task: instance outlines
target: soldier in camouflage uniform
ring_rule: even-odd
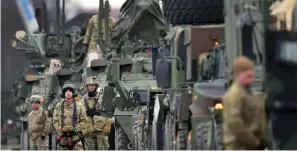
[[[90,19],[87,27],[86,32],[83,43],[85,45],[84,50],[84,51],[88,53],[87,55],[88,61],[88,66],[90,65],[90,61],[94,58],[97,59],[102,57],[102,53],[98,45],[97,46],[98,34],[98,14],[93,16],[92,15],[91,19]],[[110,25],[109,27],[111,32],[113,26],[115,23],[116,22],[114,18],[110,17]],[[104,24],[103,22],[102,31],[104,31]],[[103,36],[102,38],[105,36],[103,35],[101,36]]]
[[[87,117],[84,109],[82,105],[74,100],[75,96],[75,89],[73,85],[71,84],[65,84],[63,87],[62,91],[62,95],[63,99],[56,105],[53,116],[53,125],[58,134],[57,138],[58,148],[60,150],[82,150],[83,148],[83,135],[86,131],[85,132],[86,124],[86,119]]]
[[[99,86],[99,81],[95,78],[97,77],[88,77],[86,80],[86,86],[88,90],[87,94],[83,96],[82,100],[80,102],[84,104],[88,118],[87,120],[88,126],[87,132],[85,136],[85,146],[87,150],[107,150],[109,147],[108,141],[108,137],[107,135],[109,134],[112,122],[111,119],[101,116],[100,115],[100,111],[97,110],[97,106],[99,109],[102,101],[102,95],[97,91]]]
[[[254,69],[252,61],[246,57],[240,56],[234,61],[233,68],[235,79],[233,83],[226,93],[223,98],[224,109],[223,110],[223,137],[225,149],[230,150],[252,150],[263,149],[266,143],[266,127],[265,121],[261,115],[265,113],[261,112],[262,109],[259,105],[260,100],[256,98],[250,87],[254,80]]]
[[[42,99],[43,98],[38,95],[32,95],[30,99],[30,101],[32,104],[32,108],[33,110],[29,113],[28,118],[29,126],[29,130],[30,150],[36,150],[34,149],[41,150],[48,150],[48,139],[47,137],[50,131],[50,122],[48,118],[47,112],[44,108],[40,107],[40,104]]]
[[[88,53],[93,52],[97,52],[97,48],[98,32],[98,14],[94,15],[93,15],[89,21],[86,32],[83,43],[84,44],[86,45],[88,49]],[[113,26],[115,23],[116,22],[114,18],[110,17],[110,25],[109,27],[111,32]],[[102,31],[104,31],[104,24],[103,22]],[[103,38],[104,37],[104,33],[103,33],[102,37]]]

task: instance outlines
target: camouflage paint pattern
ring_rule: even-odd
[[[83,43],[88,45],[88,53],[93,52],[97,52],[97,48],[98,32],[98,14],[93,16],[92,16],[90,20],[89,21],[86,32],[85,37]],[[111,32],[112,28],[116,21],[114,18],[110,17],[110,30]],[[102,31],[106,30],[105,29],[104,24],[103,22]],[[102,38],[104,38],[104,34],[103,33]],[[102,53],[100,52],[99,52],[100,54]]]

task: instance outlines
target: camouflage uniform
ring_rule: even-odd
[[[82,105],[74,100],[73,101],[73,102],[69,104],[65,102],[65,99],[62,100],[56,105],[53,116],[53,125],[58,134],[58,138],[56,139],[61,142],[60,143],[58,147],[59,150],[81,150],[83,149],[83,145],[81,139],[83,134],[85,134],[86,123],[86,119],[87,117],[84,109]],[[63,88],[64,90],[68,87],[64,86]],[[74,89],[74,85],[70,86]],[[80,133],[78,132],[82,132],[82,134]]]
[[[264,114],[263,109],[262,111],[263,106],[260,101],[253,93],[249,88],[243,86],[236,82],[234,82],[228,90],[223,98],[223,103],[224,107],[223,112],[223,132],[224,136],[223,137],[225,148],[227,150],[242,150],[257,149],[261,142],[266,139],[265,135],[266,125],[262,115]],[[244,64],[234,67],[234,72],[236,73],[239,71],[248,69],[253,68],[251,63],[245,62],[241,62]]]
[[[28,117],[29,127],[29,132],[30,150],[35,150],[33,149],[37,148],[37,150],[48,150],[48,140],[47,136],[50,131],[50,120],[49,122],[47,111],[41,107],[40,106],[38,110],[33,110],[29,113]],[[31,103],[41,103],[41,97],[36,95],[30,98]]]
[[[95,113],[98,106],[100,107],[100,106],[102,102],[102,98],[101,94],[97,92],[95,96],[91,98],[88,94],[88,93],[84,96],[80,102],[81,103],[83,103],[88,117],[87,120],[88,125],[87,128],[87,132],[85,136],[85,146],[87,150],[107,150],[109,147],[107,134],[109,133],[111,126],[111,119],[109,119],[105,117],[98,115],[100,114],[99,112]],[[86,86],[90,85],[88,84],[93,84],[97,85],[97,89],[98,89],[99,83],[95,78],[97,77],[88,77],[86,81]]]
[[[87,29],[83,43],[84,44],[88,45],[88,53],[93,52],[97,52],[97,47],[98,31],[98,14],[93,16],[92,16],[88,24]],[[112,27],[115,23],[116,22],[114,18],[110,17],[110,30],[112,30]],[[104,32],[104,22],[103,24],[102,28],[103,34]],[[99,52],[100,54],[102,53],[100,52]],[[104,34],[103,37],[104,39]],[[102,20],[104,21],[104,19]]]

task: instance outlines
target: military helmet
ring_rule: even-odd
[[[86,80],[86,84],[85,82],[86,86],[89,85],[97,85],[98,86],[99,85],[99,81],[97,80],[96,76],[91,76],[93,77],[88,77]]]
[[[63,88],[62,89],[63,91],[67,89],[73,89],[74,91],[75,87],[73,84],[64,84]]]
[[[73,98],[77,97],[76,96],[75,87],[73,84],[67,83],[69,84],[64,84],[62,88],[62,92],[61,97],[64,98],[64,96],[67,90],[70,90],[73,94]]]
[[[63,96],[67,90],[73,91],[71,92],[74,93],[75,91],[75,86],[72,84],[64,84],[63,89],[62,87]]]
[[[42,98],[42,97],[38,95],[32,95],[30,98],[30,103],[33,103],[31,104],[36,103],[41,103],[42,101],[41,102]]]

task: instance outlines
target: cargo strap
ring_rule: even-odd
[[[74,129],[77,125],[78,121],[77,108],[76,101],[73,101],[73,114],[72,121],[73,127]],[[64,111],[65,101],[62,102],[61,111],[61,129],[63,129],[64,125]]]
[[[82,141],[83,144],[84,139],[81,132],[78,132],[72,131],[70,132],[66,132],[62,133],[61,137],[57,138],[57,144],[59,144],[59,146],[69,148],[67,149],[72,150],[78,142]],[[61,144],[61,139],[64,137],[69,138],[69,137],[73,138],[71,137],[75,136],[77,135],[80,138],[75,140],[69,141],[67,139],[66,144]]]
[[[98,101],[98,97],[97,99],[96,97],[92,110],[88,104],[88,99],[87,101],[86,97],[84,97],[84,103],[86,108],[86,112],[88,117],[91,117],[92,121],[92,125],[94,125],[94,121],[93,118],[95,114],[91,115],[88,114],[88,112],[91,112],[96,113],[96,108]]]

